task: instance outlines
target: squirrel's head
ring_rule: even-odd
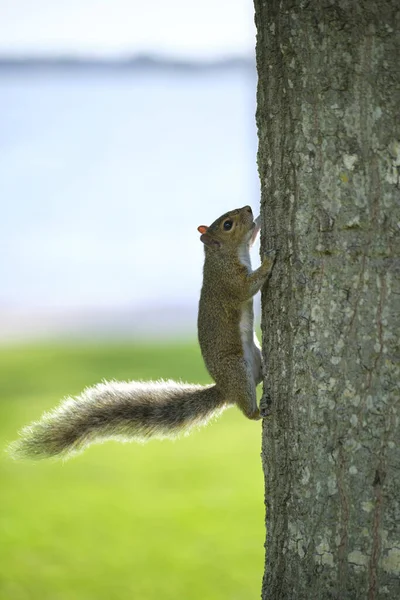
[[[254,241],[259,229],[254,221],[251,206],[245,206],[245,207],[233,210],[226,213],[214,221],[209,227],[202,225],[197,228],[201,235],[200,240],[204,243],[206,247],[215,250],[226,248],[238,247],[244,244],[251,245]]]

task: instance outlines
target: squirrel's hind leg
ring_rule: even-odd
[[[264,377],[265,373],[264,368],[265,367],[261,351],[255,341],[253,348],[253,362],[252,367],[256,386],[264,380],[264,385],[263,394],[260,403],[259,409],[261,418],[267,417],[271,413],[272,399],[270,395],[269,390],[265,382]]]
[[[235,403],[248,419],[255,420],[260,419],[260,413],[257,405],[256,386],[252,365],[250,365],[243,359],[230,359],[229,370],[230,375],[229,380],[223,383],[230,401]]]

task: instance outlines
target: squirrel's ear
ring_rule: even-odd
[[[205,234],[207,232],[208,228],[207,226],[202,225],[197,228],[197,229],[201,234]]]
[[[209,247],[218,248],[221,246],[220,242],[214,239],[209,235],[206,233],[205,233],[201,235],[200,240],[202,242],[207,246]]]

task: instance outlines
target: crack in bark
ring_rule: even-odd
[[[336,475],[340,501],[340,541],[338,547],[338,574],[339,590],[341,594],[344,594],[347,586],[348,568],[347,560],[348,548],[349,524],[350,514],[348,490],[346,488],[346,476],[345,478],[346,462],[342,443],[339,439],[338,450],[338,459]]]
[[[381,547],[380,534],[381,516],[383,500],[382,490],[382,486],[385,476],[384,472],[382,470],[382,465],[380,465],[376,471],[375,475],[375,479],[373,483],[375,498],[375,505],[373,515],[372,538],[372,545],[369,566],[368,600],[375,600],[377,595],[378,579],[377,573]]]

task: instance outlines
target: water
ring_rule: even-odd
[[[0,310],[47,311],[142,309],[151,305],[196,305],[201,281],[202,249],[196,227],[210,222],[227,210],[249,203],[258,211],[259,187],[256,170],[255,95],[255,74],[245,69],[215,72],[86,72],[27,71],[0,73],[0,181],[2,258],[0,264]]]

